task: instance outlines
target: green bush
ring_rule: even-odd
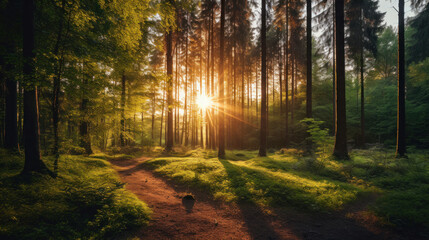
[[[1,211],[0,218],[0,239],[89,239],[93,238],[100,239],[113,236],[127,229],[147,224],[151,210],[134,195],[123,188],[124,184],[119,182],[118,176],[107,161],[95,158],[78,156],[61,156],[59,162],[59,176],[55,179],[45,175],[35,174],[25,177],[19,174],[23,167],[23,156],[11,156],[0,150],[0,207]],[[45,157],[44,162],[52,169],[53,158]]]
[[[317,121],[312,118],[306,118],[300,121],[301,123],[306,125],[307,127],[307,132],[310,136],[307,139],[313,143],[315,145],[316,153],[321,160],[328,159],[326,158],[330,157],[332,152],[334,140],[330,135],[329,137],[329,130],[327,129],[322,129],[321,126],[323,123],[323,121]]]

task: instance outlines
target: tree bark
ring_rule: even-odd
[[[199,94],[202,95],[203,95],[203,71],[202,73],[203,65],[203,56],[202,58],[203,48],[202,41],[200,41],[200,46],[199,44],[200,50],[199,48],[200,52],[199,58],[200,62],[199,77]],[[204,148],[203,131],[203,123],[202,125],[203,117],[203,112],[201,108],[200,111],[200,122],[199,120],[200,126],[200,144],[201,148]],[[203,36],[203,35],[202,31],[201,34],[201,40]]]
[[[120,104],[121,110],[120,131],[120,143],[122,147],[125,146],[125,135],[124,137],[125,131],[125,97],[126,85],[126,81],[125,72],[122,72],[121,81],[121,100]]]
[[[261,26],[261,116],[260,137],[260,141],[259,156],[267,156],[266,150],[267,144],[267,98],[267,87],[266,64],[266,0],[262,0],[262,8],[261,17],[262,21]]]
[[[335,31],[336,39],[336,111],[337,115],[336,124],[336,129],[334,151],[333,155],[340,159],[349,159],[347,145],[346,122],[346,106],[345,83],[345,65],[344,42],[344,1],[340,0],[335,0],[335,14],[336,33]]]
[[[188,132],[189,132],[188,125],[188,107],[187,109],[188,103],[188,80],[189,82],[188,73],[188,30],[186,30],[186,34],[185,39],[186,37],[185,48],[185,94],[184,92],[185,98],[184,110],[183,123],[182,136],[181,138],[184,143],[185,147],[189,145],[189,141]],[[187,22],[188,20],[188,15],[187,17]]]
[[[89,126],[88,115],[87,111],[89,100],[87,96],[88,81],[85,75],[86,74],[82,74],[82,86],[81,84],[82,94],[81,104],[80,108],[81,120],[79,128],[80,138],[80,146],[85,149],[85,153],[89,155],[90,154],[92,154],[91,142],[89,130]],[[121,128],[122,126],[122,120],[121,122]]]
[[[53,79],[52,100],[52,116],[53,122],[54,142],[53,153],[55,157],[54,166],[54,171],[57,175],[58,171],[59,151],[59,136],[58,132],[59,118],[60,100],[59,97],[61,89],[61,77],[64,59],[63,53],[59,58],[59,62],[56,64],[54,73],[55,75]],[[57,37],[56,42],[53,54],[57,57],[60,51],[60,47],[63,37],[63,31],[65,12],[65,0],[62,0],[60,18]]]
[[[241,62],[242,60],[241,69],[241,112],[240,117],[241,115],[241,121],[239,121],[240,125],[239,130],[239,146],[242,150],[244,147],[244,123],[245,119],[244,115],[245,101],[245,88],[244,77],[245,71],[244,73],[245,63],[245,51],[244,47],[243,47],[241,55]]]
[[[404,0],[399,0],[398,27],[398,83],[397,106],[397,134],[396,153],[396,157],[404,157],[406,153],[405,119],[405,71],[405,56],[404,21]]]
[[[215,94],[214,79],[214,67],[215,63],[214,44],[214,30],[215,24],[214,26],[215,21],[214,17],[215,17],[214,9],[212,7],[211,16],[211,66],[211,81],[210,85],[211,95],[213,98]],[[215,127],[215,110],[213,107],[211,110],[211,120],[212,118],[210,125],[210,144],[212,149],[216,149],[216,135],[214,125]]]
[[[160,133],[159,146],[162,146],[163,127],[164,114],[165,104],[165,95],[166,91],[165,87],[165,83],[164,81],[163,94],[162,103],[161,110],[162,108],[161,112],[161,116]]]
[[[311,0],[307,0],[307,30],[306,28],[307,34],[307,79],[306,100],[307,98],[306,107],[306,117],[308,118],[312,118],[312,31],[312,11]]]
[[[166,151],[169,152],[173,150],[173,105],[172,90],[173,86],[172,82],[173,66],[172,43],[172,29],[170,28],[166,34],[166,54],[167,76],[167,109],[168,107],[167,116],[167,132]]]
[[[294,115],[295,97],[295,77],[296,73],[295,68],[296,64],[294,63],[296,62],[295,55],[294,57],[292,53],[291,55],[292,61],[292,67],[291,72],[292,70],[291,83],[291,123],[293,126],[294,120]]]
[[[155,128],[154,129],[155,123],[155,100],[156,102],[155,95],[155,91],[154,94],[152,102],[152,106],[151,123],[151,138],[152,140],[156,139],[154,138],[154,134]]]
[[[360,62],[361,67],[360,65],[361,89],[361,108],[360,125],[361,129],[360,143],[361,147],[364,147],[365,145],[365,110],[364,91],[364,67],[363,48],[363,42],[361,47]]]
[[[35,77],[35,66],[34,27],[34,21],[35,5],[34,0],[24,0],[23,5],[23,80],[26,84],[24,92],[24,136],[25,162],[23,171],[24,175],[34,171],[41,172],[49,172],[49,171],[41,159],[40,146],[40,134],[39,121],[38,102],[37,87]]]
[[[289,79],[288,81],[289,75],[289,1],[287,1],[285,5],[286,17],[286,27],[285,25],[286,31],[285,42],[284,46],[285,50],[285,72],[284,70],[285,78],[285,146],[287,146],[289,142],[289,102],[288,104],[289,98]]]
[[[221,0],[221,21],[220,34],[219,65],[219,101],[218,99],[219,107],[219,117],[218,150],[218,157],[224,160],[225,156],[225,145],[224,116],[224,112],[226,109],[224,105],[224,70],[223,66],[224,50],[224,38],[225,16],[225,0]]]
[[[206,96],[210,96],[210,61],[211,53],[210,49],[211,37],[211,13],[208,24],[207,41],[207,56],[206,75],[205,87],[206,92]],[[209,116],[210,110],[206,108],[205,113],[205,149],[209,148],[209,140],[210,126],[210,122],[211,118]]]
[[[333,77],[332,81],[333,81],[332,91],[333,115],[333,120],[332,133],[335,137],[336,121],[336,57],[335,59],[336,52],[335,47],[336,49],[336,37],[335,33],[336,29],[335,18],[335,4],[333,4],[333,32],[332,53],[333,63],[332,61],[333,67]]]

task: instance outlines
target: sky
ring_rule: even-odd
[[[391,26],[396,27],[398,24],[398,14],[395,8],[398,9],[398,1],[400,0],[379,0],[379,11],[383,13],[387,13],[385,15],[384,22],[387,26]],[[417,14],[411,9],[410,3],[410,0],[405,0],[405,19],[410,18],[408,17],[413,17]],[[257,1],[258,6],[253,11],[256,15],[260,15],[260,2]],[[257,28],[259,28],[258,23],[258,21],[253,20],[252,23],[252,27]],[[259,19],[260,16],[256,16],[256,19]]]
[[[383,13],[383,12],[387,12],[385,16],[384,21],[386,25],[394,26],[394,27],[398,25],[398,14],[395,8],[398,9],[398,0],[380,0],[379,3],[379,11]],[[412,10],[411,9],[410,4],[410,0],[405,0],[405,18],[412,17],[416,15],[416,13]]]

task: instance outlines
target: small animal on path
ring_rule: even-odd
[[[192,194],[189,194],[185,195],[182,199],[182,204],[185,208],[188,213],[191,213],[196,200],[195,200],[194,196],[190,195]]]

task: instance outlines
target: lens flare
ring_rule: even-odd
[[[197,104],[200,109],[205,110],[211,107],[212,104],[213,106],[213,103],[210,97],[209,97],[205,95],[199,95],[197,98]]]

